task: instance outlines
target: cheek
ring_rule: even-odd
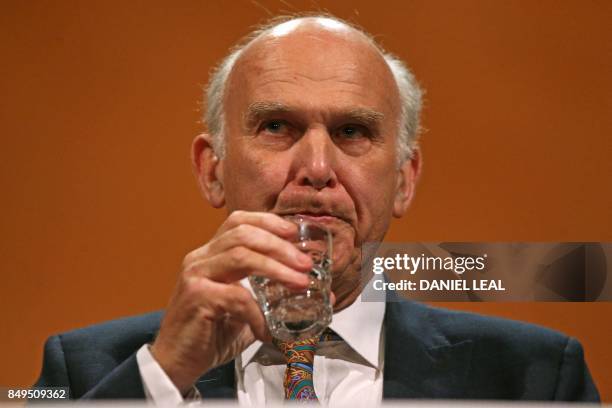
[[[224,170],[224,181],[226,197],[226,203],[228,210],[267,211],[273,208],[276,199],[283,186],[286,175],[286,167],[278,158],[271,160],[254,154],[248,151],[231,151],[228,148]]]
[[[387,165],[377,165],[372,162],[365,165],[358,165],[348,166],[344,176],[347,183],[343,183],[352,196],[356,207],[359,224],[360,240],[363,241],[382,238],[391,217],[395,192],[397,172],[394,168]]]
[[[360,188],[361,194],[368,198],[366,203],[373,209],[384,212],[384,210],[390,203],[394,194],[396,179],[396,172],[391,169],[385,169],[382,171],[367,171],[364,175],[364,180],[361,184]]]

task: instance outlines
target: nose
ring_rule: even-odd
[[[321,190],[327,187],[332,188],[337,184],[337,177],[334,170],[335,164],[335,151],[333,142],[325,128],[312,128],[307,130],[297,143],[296,153],[294,162],[296,167],[296,179],[299,186],[309,186]]]

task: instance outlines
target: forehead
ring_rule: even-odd
[[[379,51],[365,39],[363,35],[350,28],[332,30],[312,25],[277,34],[273,31],[257,39],[247,47],[237,61],[230,75],[225,97],[228,108],[243,109],[253,103],[264,102],[276,102],[311,110],[327,110],[362,107],[381,111],[387,117],[396,117],[399,112],[399,95],[393,76]]]

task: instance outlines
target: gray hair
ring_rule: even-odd
[[[223,104],[226,84],[235,63],[246,48],[256,39],[270,32],[282,24],[308,18],[317,19],[322,19],[349,27],[360,33],[380,52],[387,64],[396,82],[400,97],[401,111],[399,120],[397,158],[399,164],[412,157],[412,153],[417,146],[420,130],[420,116],[423,92],[412,73],[404,62],[393,54],[389,53],[366,32],[362,29],[350,23],[336,17],[324,14],[302,16],[284,16],[275,18],[252,32],[231,51],[212,72],[205,93],[205,104],[206,108],[204,119],[208,127],[208,131],[213,139],[213,150],[221,159],[225,153],[225,118]]]

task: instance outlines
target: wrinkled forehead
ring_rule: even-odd
[[[297,78],[311,81],[313,85],[312,91],[323,89],[333,83],[337,84],[341,82],[347,84],[346,91],[355,93],[355,98],[363,101],[368,100],[373,104],[384,105],[385,110],[392,116],[399,114],[399,94],[395,80],[381,53],[364,34],[345,24],[329,19],[296,19],[279,25],[265,32],[253,41],[244,49],[231,72],[226,97],[230,99],[239,93],[244,95],[258,85],[265,85],[267,81],[290,81]]]

